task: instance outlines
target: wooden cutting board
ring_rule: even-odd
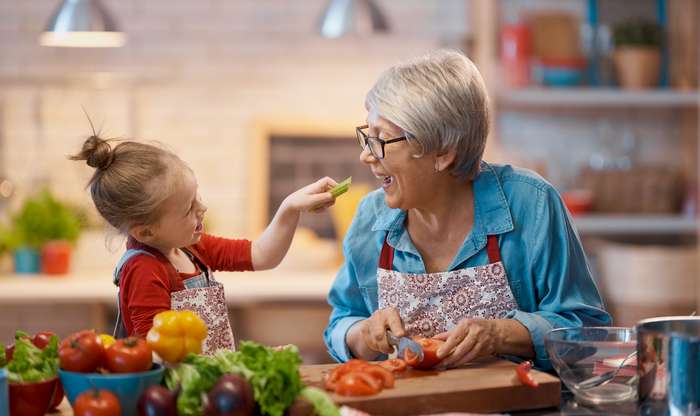
[[[532,376],[541,384],[535,389],[523,385],[516,379],[514,363],[502,360],[494,360],[445,371],[427,371],[409,370],[405,377],[397,378],[394,388],[384,390],[376,395],[360,397],[350,397],[330,394],[335,403],[355,408],[374,415],[415,415],[456,411],[482,413],[511,411],[559,406],[560,400],[560,380],[548,374],[532,370]],[[324,373],[334,368],[335,364],[301,366],[300,373],[305,384],[321,387]]]

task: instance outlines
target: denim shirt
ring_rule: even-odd
[[[510,287],[518,306],[517,310],[510,311],[507,317],[517,320],[528,329],[536,353],[535,366],[545,369],[551,368],[544,344],[544,335],[553,328],[579,326],[603,326],[611,323],[591,274],[580,240],[560,196],[553,186],[533,172],[504,165],[493,165],[482,162],[480,174],[473,181],[474,209],[473,227],[449,267],[448,271],[488,264],[486,247],[487,235],[497,235]],[[346,343],[346,334],[352,325],[370,316],[378,307],[377,270],[381,248],[385,238],[395,250],[393,265],[395,270],[404,273],[426,273],[425,265],[405,226],[406,211],[386,207],[383,189],[377,189],[362,200],[343,242],[344,263],[338,273],[328,296],[328,301],[333,309],[323,337],[330,355],[338,361],[346,361],[352,357]]]

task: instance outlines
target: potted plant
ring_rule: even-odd
[[[79,235],[81,227],[81,220],[77,213],[67,205],[58,200],[48,191],[44,190],[34,197],[27,198],[18,212],[12,216],[9,228],[4,231],[4,242],[7,248],[14,252],[15,272],[20,273],[37,273],[41,271],[48,274],[64,274],[69,270],[72,247]]]
[[[655,22],[640,20],[629,20],[615,26],[613,35],[615,47],[613,58],[619,84],[625,89],[640,89],[656,87],[659,81],[661,55],[662,35],[661,28]]]

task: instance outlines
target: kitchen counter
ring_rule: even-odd
[[[232,304],[243,304],[261,302],[294,301],[324,301],[336,274],[337,269],[315,270],[307,271],[274,269],[269,271],[255,272],[216,272],[216,279],[225,285],[227,303]],[[31,275],[20,275],[14,274],[0,275],[0,304],[23,304],[44,301],[50,301],[54,303],[115,303],[116,289],[111,280],[111,271],[94,271],[73,273],[61,276]]]

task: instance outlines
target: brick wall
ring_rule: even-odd
[[[77,150],[90,129],[80,106],[84,106],[104,135],[162,141],[179,153],[195,170],[216,232],[241,236],[248,232],[246,199],[256,167],[250,164],[252,128],[260,120],[297,120],[351,130],[364,117],[363,96],[381,71],[396,61],[419,54],[440,45],[461,46],[466,32],[467,8],[464,0],[381,0],[394,30],[387,36],[325,40],[313,31],[326,0],[289,1],[279,0],[102,0],[129,35],[127,46],[116,49],[76,49],[39,47],[36,39],[59,0],[0,1],[0,137],[2,141],[0,173],[17,183],[17,196],[12,203],[41,184],[48,184],[65,198],[91,206],[84,185],[92,172],[85,165],[65,160],[65,155]]]

